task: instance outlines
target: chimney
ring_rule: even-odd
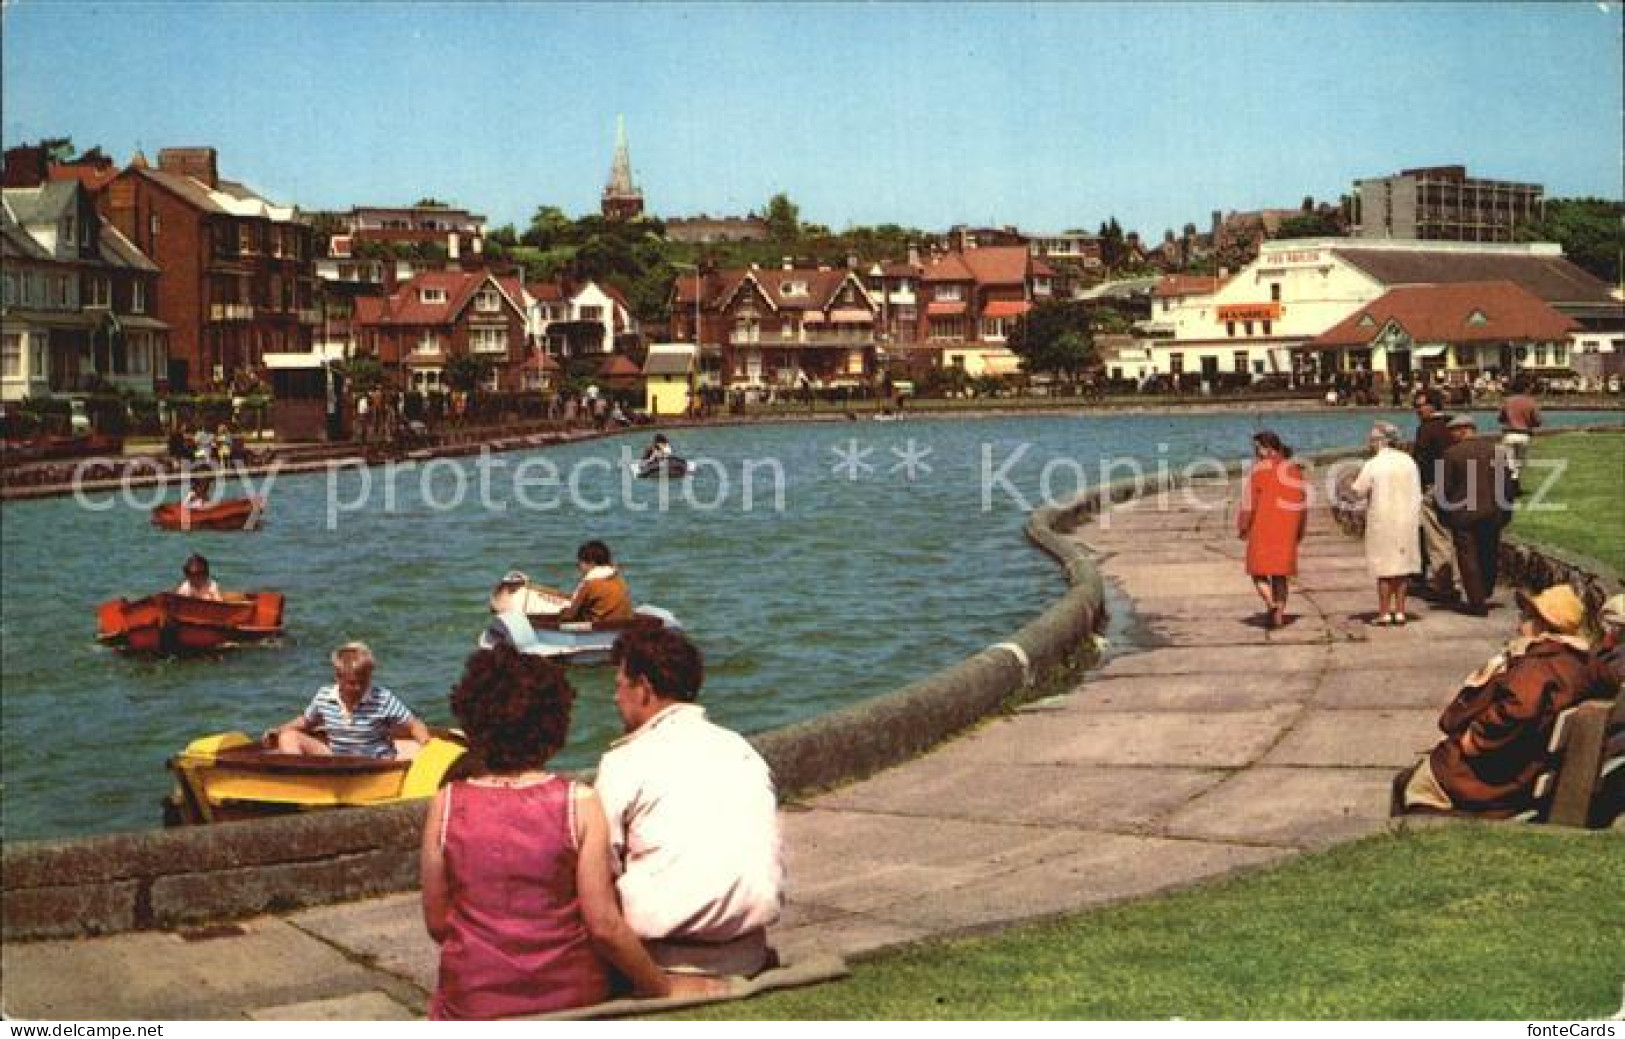
[[[162,148],[159,153],[159,168],[162,172],[194,178],[212,190],[218,186],[217,153],[213,147]]]
[[[3,162],[3,186],[8,187],[33,187],[43,183],[47,175],[46,149],[41,145],[24,145],[5,150]]]
[[[920,267],[920,255],[917,245],[911,243],[908,248],[907,257],[907,262],[909,266],[916,269]]]
[[[846,267],[850,270],[856,270],[858,266],[858,259],[856,255],[849,253],[846,257]]]
[[[449,261],[455,262],[460,260],[460,240],[457,231],[450,231],[447,236],[447,251]]]
[[[793,257],[787,256],[783,256],[781,263],[782,269],[788,271],[794,269],[794,262]]]

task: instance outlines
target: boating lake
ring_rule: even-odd
[[[469,458],[404,468],[279,477],[271,488],[265,528],[251,533],[173,533],[150,527],[146,509],[161,499],[153,488],[81,504],[72,497],[5,504],[0,537],[0,674],[4,684],[0,829],[7,840],[141,829],[160,825],[160,801],[171,785],[164,761],[195,736],[236,728],[253,734],[293,716],[331,676],[328,653],[349,638],[368,641],[380,663],[375,677],[432,723],[451,724],[447,695],[488,616],[486,599],[497,577],[515,566],[543,584],[573,583],[575,547],[593,536],[610,543],[637,599],[673,610],[707,655],[703,700],[715,720],[748,733],[766,730],[892,690],[977,651],[1033,618],[1064,590],[1060,569],[1022,536],[1028,507],[1096,482],[1103,458],[1133,458],[1178,469],[1196,457],[1243,458],[1255,429],[1274,428],[1301,453],[1361,442],[1376,413],[1323,412],[939,418],[683,429],[672,433],[677,451],[700,465],[659,504],[660,484],[625,476],[623,459],[642,448],[650,432],[525,452]],[[211,658],[147,660],[124,657],[95,642],[97,603],[174,588],[187,554],[206,555],[223,589],[275,589],[287,594],[286,638]],[[608,668],[572,670],[579,694],[570,744],[555,764],[589,768],[619,729]],[[1584,413],[1548,415],[1549,426],[1597,422]],[[1383,416],[1411,430],[1408,412]]]

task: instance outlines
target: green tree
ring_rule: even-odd
[[[415,208],[425,208],[432,207],[447,208],[447,203],[441,201],[432,196],[424,196],[415,203]]]
[[[1519,241],[1557,242],[1569,260],[1610,285],[1619,285],[1621,276],[1622,256],[1625,252],[1625,202],[1596,198],[1547,199],[1543,218],[1520,225],[1516,235]]]
[[[552,249],[558,245],[573,241],[574,224],[562,210],[554,206],[539,206],[532,218],[529,227],[521,238],[523,244],[544,250]]]
[[[792,202],[786,194],[781,192],[773,196],[768,202],[765,213],[765,219],[770,236],[774,240],[780,242],[794,241],[800,232],[799,207]]]
[[[1101,250],[1103,264],[1109,272],[1121,264],[1124,254],[1124,232],[1114,216],[1107,222],[1101,224],[1098,234]]]
[[[509,248],[520,244],[513,224],[507,224],[490,232],[487,237],[487,242],[493,242]]]
[[[472,394],[490,376],[491,364],[486,358],[466,354],[454,357],[447,362],[443,376],[444,380],[452,389]]]
[[[338,366],[347,381],[351,393],[366,393],[383,386],[385,376],[383,367],[377,358],[370,355],[359,355],[343,362]]]
[[[1327,211],[1307,211],[1281,221],[1276,238],[1311,238],[1342,237],[1346,236],[1346,232],[1334,215]]]
[[[1073,301],[1039,303],[1019,318],[1007,341],[1007,347],[1021,359],[1024,369],[1031,373],[1046,372],[1070,382],[1075,380],[1078,374],[1098,364],[1099,356],[1094,342],[1091,309],[1087,304]]]

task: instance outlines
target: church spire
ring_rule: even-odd
[[[601,205],[602,213],[607,219],[624,220],[635,219],[642,215],[644,203],[642,192],[638,189],[633,181],[624,121],[624,117],[618,114],[615,151],[609,181],[603,192]]]

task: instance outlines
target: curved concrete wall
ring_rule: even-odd
[[[268,820],[6,845],[0,858],[0,915],[6,940],[29,939],[177,927],[415,888],[418,845],[425,805],[421,803],[283,817]],[[790,797],[849,782],[912,758],[1064,673],[1083,668],[1093,650],[1092,634],[1103,626],[1103,585],[1087,557],[1060,534],[1103,498],[1096,492],[1065,507],[1039,509],[1029,519],[1027,534],[1064,566],[1073,587],[1040,616],[995,646],[893,693],[752,738],[773,770],[782,795]]]

